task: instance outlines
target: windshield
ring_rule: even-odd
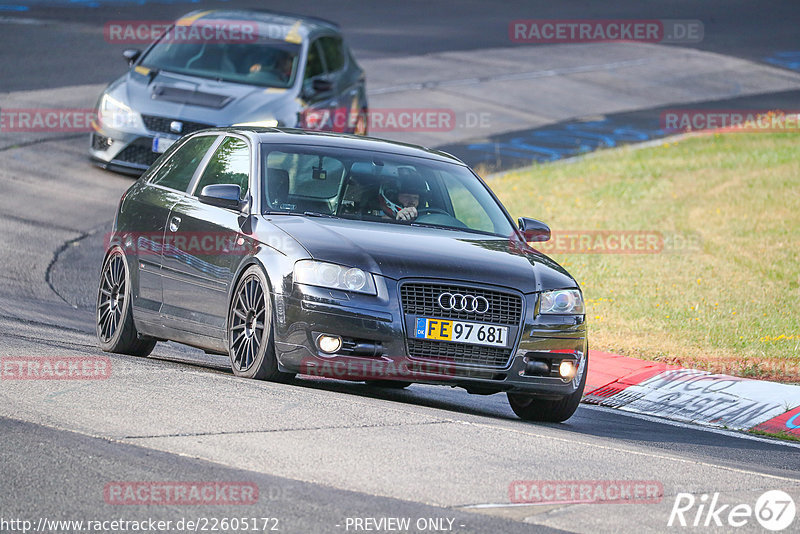
[[[514,230],[507,216],[483,184],[464,166],[421,158],[365,151],[263,144],[262,152],[264,174],[262,197],[265,211],[337,217],[391,224],[430,226],[508,237]]]
[[[176,38],[173,34],[176,27],[172,27],[142,59],[141,65],[153,70],[165,70],[177,73],[259,86],[287,88],[292,85],[296,75],[300,46],[289,42],[261,38],[254,42],[220,42],[216,39],[204,41],[200,38],[189,40]]]

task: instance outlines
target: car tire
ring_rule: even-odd
[[[273,327],[274,323],[272,302],[266,277],[260,266],[253,265],[245,270],[237,282],[229,307],[227,325],[227,341],[232,370],[236,376],[260,380],[283,382],[291,379],[294,374],[279,371],[275,348]]]
[[[575,392],[558,400],[539,399],[532,395],[520,393],[507,393],[508,401],[515,414],[520,418],[527,421],[546,422],[563,422],[570,418],[578,408],[584,392],[588,370],[588,358],[585,359],[582,375],[579,385]]]
[[[401,381],[391,380],[369,380],[365,383],[370,386],[383,388],[388,389],[402,389],[406,388],[412,384],[412,382]]]
[[[156,340],[139,334],[135,326],[132,314],[130,274],[123,252],[120,248],[114,248],[108,254],[102,268],[98,290],[96,305],[96,332],[100,348],[104,351],[109,352],[144,357],[150,354],[155,346]]]

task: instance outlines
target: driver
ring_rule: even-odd
[[[380,188],[378,201],[385,217],[395,219],[399,221],[414,221],[418,215],[418,208],[422,197],[427,190],[424,180],[418,172],[412,169],[400,168],[398,172],[399,179],[393,179],[386,182]]]
[[[288,54],[284,54],[274,61],[273,65],[269,67],[261,60],[256,60],[249,68],[249,73],[253,74],[265,71],[271,72],[279,78],[284,83],[288,82],[291,77],[292,70],[294,65],[294,60],[292,56]]]

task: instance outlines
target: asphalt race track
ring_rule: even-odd
[[[677,494],[718,495],[719,504],[753,506],[765,490],[784,490],[800,504],[800,445],[584,406],[564,424],[529,424],[516,419],[503,395],[471,396],[462,390],[415,385],[404,391],[386,391],[358,383],[302,377],[287,385],[235,379],[225,358],[170,343],[160,343],[149,359],[104,354],[95,345],[93,306],[104,241],[119,198],[132,180],[91,167],[87,159],[87,134],[34,134],[0,133],[0,356],[110,357],[111,373],[107,380],[73,381],[0,380],[0,532],[21,532],[18,521],[60,520],[192,520],[229,517],[275,518],[280,532],[358,532],[354,518],[412,518],[410,531],[497,532],[660,532],[685,529],[667,526]],[[508,47],[508,21],[519,18],[667,18],[703,20],[706,38],[686,52],[699,63],[728,57],[730,72],[754,78],[752,87],[738,80],[736,91],[705,87],[693,103],[739,97],[756,102],[796,100],[800,77],[791,66],[767,60],[795,48],[800,9],[788,2],[736,4],[722,0],[709,2],[675,2],[661,8],[635,2],[548,4],[436,3],[274,2],[275,9],[322,15],[340,22],[366,68],[371,88],[402,85],[380,70],[387,65],[431,61],[431,54],[475,54]],[[74,2],[72,7],[0,0],[0,103],[14,107],[92,105],[102,85],[125,71],[119,47],[102,43],[102,25],[110,19],[171,19],[194,8],[239,5],[265,5],[261,2],[159,2],[143,5],[122,1]],[[252,505],[117,505],[103,497],[108,484],[122,481],[225,481],[257,485],[260,498]],[[664,489],[659,503],[513,505],[509,489],[519,480],[583,481],[620,480],[656,482]],[[635,122],[652,109],[676,103],[667,99],[620,107],[607,96],[591,102],[603,113],[632,113],[622,118]],[[525,128],[564,125],[575,113],[528,116]],[[617,47],[576,48],[598,60],[623,53]],[[427,144],[467,146],[470,136],[461,131],[459,139],[425,138]],[[552,76],[553,93],[569,94],[569,79]],[[735,532],[763,532],[755,517]],[[666,56],[652,71],[681,67]],[[78,529],[50,527],[39,531],[70,532]],[[731,531],[700,526],[691,531]],[[657,51],[668,55],[677,49],[664,46]],[[488,134],[503,139],[498,126]],[[693,522],[697,506],[685,517]],[[657,49],[630,49],[649,54]]]

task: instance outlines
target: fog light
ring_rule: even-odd
[[[342,345],[342,338],[339,336],[326,335],[324,334],[317,337],[317,345],[319,349],[323,352],[330,354],[336,353],[341,349]]]
[[[562,379],[567,380],[571,380],[576,374],[577,369],[574,362],[569,360],[563,360],[559,366],[559,373]]]

